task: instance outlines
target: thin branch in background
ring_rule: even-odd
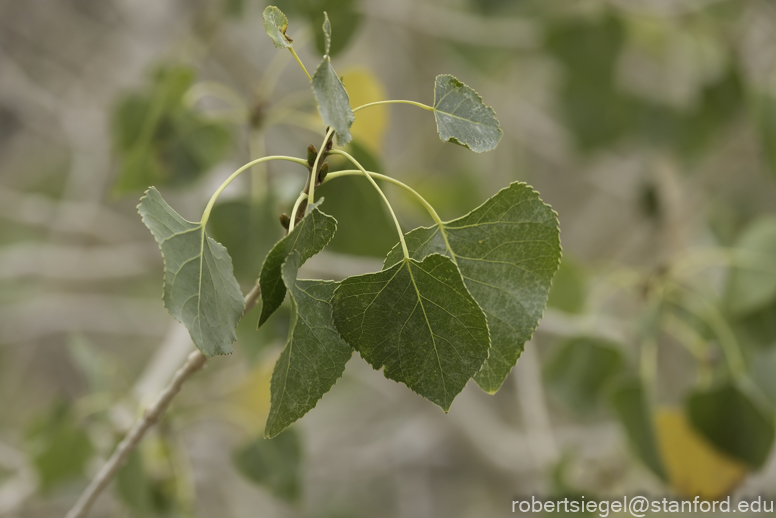
[[[189,354],[186,362],[175,374],[171,382],[151,406],[146,409],[142,416],[130,430],[85,490],[75,505],[66,516],[66,518],[81,518],[85,517],[98,497],[111,481],[127,460],[130,454],[135,450],[150,427],[161,419],[174,397],[179,393],[184,382],[192,375],[201,369],[207,361],[207,357],[197,350]],[[256,306],[261,292],[258,282],[244,298],[245,314]]]

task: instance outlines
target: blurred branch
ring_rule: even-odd
[[[164,333],[168,320],[164,313],[158,310],[158,299],[122,297],[92,294],[50,294],[22,302],[18,301],[0,306],[0,342],[9,343],[30,340],[56,333],[80,331],[135,336],[158,336]]]
[[[40,194],[28,194],[0,186],[0,217],[10,221],[52,229],[62,232],[79,233],[95,237],[105,242],[119,242],[125,240],[128,235],[138,234],[142,226],[118,213],[99,204],[56,200]],[[56,215],[64,215],[69,223],[65,227]]]
[[[364,14],[373,18],[399,23],[427,35],[473,45],[500,48],[533,49],[539,46],[542,38],[539,28],[532,22],[514,17],[486,18],[425,3],[403,0],[391,2],[367,2],[362,7]]]
[[[95,246],[87,247],[38,243],[24,243],[0,248],[0,279],[11,279],[28,276],[38,276],[46,278],[82,280],[110,279],[131,277],[148,273],[150,267],[159,263],[157,248],[144,243],[128,243],[111,246]]]
[[[148,408],[122,441],[102,468],[83,493],[76,504],[65,517],[68,518],[84,518],[99,495],[112,480],[116,473],[125,462],[131,453],[135,450],[149,428],[161,418],[174,397],[179,393],[184,382],[193,374],[203,367],[207,359],[199,350],[190,354],[187,361],[178,371],[173,378],[169,386],[160,394],[155,403]]]
[[[173,398],[179,393],[184,382],[192,375],[203,368],[207,360],[206,356],[197,350],[189,354],[186,362],[175,374],[171,382],[151,406],[146,409],[142,416],[129,431],[108,460],[85,490],[73,508],[67,513],[66,518],[81,518],[85,517],[100,494],[110,482],[127,460],[129,456],[137,447],[149,428],[160,420],[169,406]],[[257,283],[250,292],[244,298],[245,312],[249,311],[257,304],[261,289]]]

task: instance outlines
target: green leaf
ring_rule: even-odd
[[[308,7],[307,14],[312,25],[319,26],[323,21],[321,12],[327,12],[326,17],[331,19],[331,25],[337,27],[337,40],[331,41],[325,34],[315,33],[316,48],[321,52],[333,57],[345,49],[359,27],[362,18],[359,12],[356,0],[318,0]]]
[[[482,97],[475,91],[451,75],[440,75],[436,77],[434,100],[434,112],[439,136],[443,141],[456,143],[478,153],[492,150],[496,148],[502,136],[502,131],[493,109],[489,106],[483,103]]]
[[[772,411],[759,402],[750,397],[743,391],[732,384],[726,384],[711,390],[694,392],[687,400],[687,412],[694,428],[720,449],[745,462],[756,469],[762,468],[767,459],[774,440],[774,416]]]
[[[208,221],[208,234],[226,247],[232,259],[235,276],[244,288],[252,288],[259,274],[261,264],[256,259],[265,257],[275,244],[283,235],[283,229],[279,223],[272,198],[268,197],[258,202],[246,198],[219,202],[214,205]]]
[[[115,487],[117,494],[123,503],[137,516],[148,516],[152,513],[153,505],[153,494],[151,482],[148,478],[141,453],[135,449],[129,456],[126,463],[120,468],[116,474],[116,482]]]
[[[253,440],[236,450],[233,455],[233,460],[239,472],[251,481],[267,488],[276,496],[281,499],[290,502],[298,501],[301,493],[301,466],[302,454],[300,441],[296,433],[292,430],[288,430],[271,441],[260,437]]]
[[[736,251],[734,257],[738,266],[731,271],[727,289],[727,303],[731,311],[738,316],[752,313],[766,306],[776,298],[776,236],[776,217],[762,217],[751,223],[743,232],[736,245]],[[770,272],[762,267],[773,265]],[[752,265],[752,259],[763,266]]]
[[[545,378],[549,391],[569,408],[579,415],[589,415],[596,407],[605,388],[619,372],[624,362],[620,349],[614,344],[600,339],[581,337],[565,341],[557,350],[545,368]]]
[[[667,480],[666,474],[659,451],[650,410],[643,387],[638,379],[624,383],[614,392],[612,400],[613,407],[625,430],[630,443],[638,458],[656,475],[663,480]]]
[[[356,119],[351,107],[348,95],[342,82],[331,65],[330,55],[326,54],[316,70],[312,78],[312,86],[322,119],[326,125],[334,129],[337,136],[338,145],[343,145],[351,141],[350,127]],[[331,31],[330,24],[326,16],[323,28],[326,39],[330,43]]]
[[[776,175],[776,96],[769,94],[761,94],[756,98],[755,111],[755,116],[763,158],[767,167],[772,174]]]
[[[345,176],[340,178],[335,182],[329,182],[316,189],[316,193],[325,198],[327,211],[338,221],[350,221],[359,223],[340,226],[336,234],[328,245],[329,250],[348,254],[384,257],[387,250],[391,249],[395,242],[395,227],[380,196],[364,177]],[[369,171],[380,172],[382,168],[368,151],[353,140],[349,145],[349,153]],[[352,169],[352,163],[343,161],[343,165],[332,167],[331,171]],[[363,232],[366,227],[370,232]]]
[[[448,257],[433,253],[420,262],[413,259],[404,260],[381,272],[351,277],[344,280],[336,290],[333,299],[335,325],[343,338],[360,353],[363,358],[377,370],[383,367],[385,377],[399,382],[448,411],[453,400],[473,375],[479,371],[488,354],[490,343],[485,315],[466,289],[458,269]]]
[[[299,254],[299,266],[323,249],[332,238],[336,230],[337,222],[334,218],[323,213],[317,208],[323,200],[319,199],[314,205],[308,208],[308,212],[292,231],[275,245],[266,257],[263,263],[259,279],[262,302],[262,309],[258,325],[263,325],[282,303],[286,293],[286,286],[283,281],[282,266],[289,256],[295,252]]]
[[[271,405],[265,431],[266,438],[273,438],[294,422],[309,412],[342,375],[346,365],[352,354],[352,349],[340,337],[332,321],[331,299],[338,284],[331,281],[309,280],[296,280],[301,258],[298,252],[293,252],[282,266],[283,281],[292,298],[292,312],[288,340],[276,364],[271,381]]]
[[[514,366],[543,313],[553,275],[557,269],[561,253],[557,217],[550,207],[542,202],[535,191],[524,183],[513,183],[467,215],[439,226],[415,229],[405,236],[411,257],[419,260],[430,254],[439,253],[453,258],[462,274],[466,287],[487,316],[492,346],[490,356],[474,379],[482,389],[490,393],[496,393]],[[387,268],[401,259],[401,250],[396,246],[384,261]]]
[[[292,39],[286,33],[288,26],[288,20],[281,10],[274,6],[267,6],[263,12],[264,27],[267,34],[272,40],[275,47],[279,49],[287,48],[292,46]]]
[[[113,188],[118,194],[146,189],[150,185],[166,185],[183,186],[193,182],[225,157],[231,148],[232,134],[226,125],[209,120],[183,102],[184,95],[193,83],[195,75],[191,68],[182,66],[166,66],[158,69],[145,89],[125,97],[116,105],[112,122],[113,146],[119,162],[120,173]]]
[[[41,490],[45,493],[60,484],[82,476],[85,471],[86,466],[93,453],[93,447],[90,439],[84,428],[77,421],[71,406],[68,402],[61,402],[54,405],[51,412],[35,422],[28,431],[27,437],[28,441],[26,452],[29,454],[36,469]]]
[[[243,297],[233,273],[232,262],[225,248],[207,236],[201,223],[187,221],[174,211],[163,199],[158,191],[153,187],[148,190],[137,207],[144,223],[151,231],[160,246],[165,265],[164,303],[171,315],[186,326],[196,346],[207,356],[232,353],[231,343],[236,339],[235,329],[244,311]]]

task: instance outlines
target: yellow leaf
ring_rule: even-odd
[[[380,105],[359,111],[356,115],[356,119],[351,128],[351,133],[356,141],[368,148],[372,152],[380,152],[382,145],[382,141],[388,122],[388,106]],[[371,72],[365,69],[357,68],[347,70],[342,77],[353,108],[372,102],[386,100],[385,90],[380,82]]]
[[[659,447],[672,489],[678,494],[685,497],[699,496],[707,500],[716,500],[732,492],[743,480],[747,473],[747,466],[741,462],[720,451],[694,430],[682,411],[678,409],[664,408],[657,411],[654,419]]]
[[[251,371],[238,383],[237,387],[226,396],[222,410],[229,419],[250,431],[256,432],[262,430],[269,411],[270,401],[270,381],[275,362],[274,360],[263,362]]]

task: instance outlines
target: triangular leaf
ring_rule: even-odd
[[[261,326],[283,302],[286,292],[286,286],[283,281],[282,266],[289,256],[295,252],[299,254],[299,266],[323,249],[333,237],[337,223],[335,219],[319,211],[317,207],[322,202],[322,198],[314,205],[308,208],[308,213],[294,228],[291,232],[277,243],[265,258],[260,274],[259,281],[261,291],[262,305],[261,313],[258,325]]]
[[[441,140],[458,144],[479,153],[492,150],[496,148],[502,136],[502,131],[493,109],[489,106],[483,103],[482,97],[475,91],[451,75],[440,75],[436,77],[434,103],[434,111],[438,132]]]
[[[292,298],[292,313],[288,340],[276,364],[271,380],[271,406],[264,434],[268,438],[274,437],[294,422],[309,412],[342,375],[346,364],[352,354],[352,349],[340,337],[332,321],[331,299],[338,284],[331,281],[309,280],[296,280],[301,257],[294,251],[282,266],[283,280]]]
[[[292,46],[292,39],[286,33],[288,25],[288,19],[281,10],[274,6],[267,6],[263,13],[264,27],[266,32],[272,40],[275,47],[279,49],[287,48]]]
[[[467,288],[487,316],[492,345],[490,356],[474,380],[486,391],[492,393],[497,391],[518,359],[525,343],[531,336],[544,310],[552,278],[557,269],[561,253],[557,217],[550,207],[542,202],[537,193],[524,183],[513,183],[467,215],[439,226],[415,229],[405,236],[411,257],[419,260],[435,252],[452,257],[460,269]],[[401,260],[401,249],[396,246],[388,255],[385,262],[386,268]]]
[[[302,472],[302,453],[301,442],[297,434],[293,430],[289,430],[271,441],[258,437],[235,450],[233,454],[233,460],[239,472],[251,481],[267,488],[277,497],[288,502],[297,502],[301,496]]]
[[[348,95],[342,82],[332,67],[328,52],[330,48],[331,27],[327,16],[323,28],[326,39],[326,54],[316,70],[312,78],[312,88],[319,107],[319,111],[325,124],[333,128],[337,135],[337,141],[340,146],[349,142],[352,138],[349,130],[355,119],[355,116],[351,108]]]
[[[754,468],[761,468],[768,458],[775,436],[773,412],[751,398],[736,386],[728,384],[709,391],[693,393],[687,401],[687,409],[690,421],[693,427],[717,447]]]
[[[160,246],[165,265],[164,304],[170,313],[187,327],[196,346],[207,356],[232,353],[231,343],[236,339],[235,329],[244,311],[244,301],[238,284],[233,274],[232,262],[225,248],[207,236],[201,223],[187,221],[174,211],[163,199],[158,191],[152,186],[141,200],[138,209],[144,223],[151,231]]]
[[[333,301],[335,325],[343,338],[360,353],[362,357],[376,369],[384,368],[383,374],[388,378],[402,383],[447,411],[454,399],[487,358],[490,344],[485,316],[464,285],[459,270],[448,257],[433,253],[420,262],[413,259],[404,260],[381,272],[351,277],[342,281],[335,292]]]

